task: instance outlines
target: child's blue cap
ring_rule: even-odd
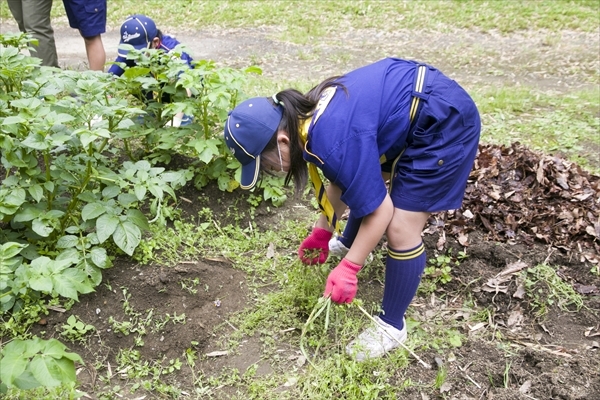
[[[153,20],[145,15],[137,14],[128,17],[121,26],[120,35],[120,45],[124,44],[129,45],[138,50],[147,49],[151,41],[158,36],[158,30]],[[128,50],[119,46],[118,52],[119,56],[126,57]]]
[[[225,124],[224,135],[226,143],[232,153],[242,165],[241,184],[242,189],[252,189],[257,182],[260,169],[260,155],[275,134],[282,118],[283,108],[274,104],[266,97],[255,97],[241,103],[230,112]]]

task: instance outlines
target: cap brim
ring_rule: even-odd
[[[249,163],[242,166],[242,171],[241,176],[240,185],[242,189],[247,190],[252,189],[256,185],[258,178],[260,170],[260,155],[259,155]]]

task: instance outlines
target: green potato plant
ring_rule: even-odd
[[[152,51],[131,53],[137,64],[118,77],[93,71],[79,71],[40,67],[39,60],[21,53],[32,40],[29,35],[0,35],[0,278],[0,335],[15,339],[2,349],[4,358],[18,366],[2,374],[3,387],[32,388],[39,386],[54,386],[74,380],[74,375],[65,371],[80,357],[65,352],[60,342],[32,338],[32,351],[18,354],[12,350],[22,347],[28,327],[46,312],[49,303],[67,308],[83,294],[92,292],[102,280],[102,271],[112,266],[112,258],[118,254],[132,256],[153,223],[165,224],[177,200],[175,191],[192,180],[199,189],[215,179],[222,190],[234,190],[238,187],[233,171],[240,168],[221,139],[223,122],[229,110],[242,98],[241,89],[247,73],[261,73],[256,67],[242,71],[218,67],[211,61],[199,61],[189,70],[176,55],[186,48],[176,49],[174,54]],[[63,337],[77,341],[94,328],[71,318],[64,327]],[[178,128],[168,124],[180,111],[194,117],[192,124]],[[38,366],[56,359],[47,368],[61,369],[44,380]],[[168,168],[174,156],[190,160],[183,169]],[[29,365],[37,366],[29,373]]]

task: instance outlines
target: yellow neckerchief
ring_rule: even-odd
[[[332,225],[339,236],[341,232],[340,224],[333,207],[326,195],[325,188],[315,164],[308,162],[308,168],[309,176],[315,190],[315,195],[321,211],[326,218],[331,227]],[[323,163],[319,158],[308,150],[308,132],[311,124],[315,124],[318,119],[321,115],[335,93],[336,87],[330,87],[324,90],[315,110],[313,118],[309,118],[303,121],[299,121],[299,130],[300,138],[304,146],[304,150],[309,154],[316,158]]]

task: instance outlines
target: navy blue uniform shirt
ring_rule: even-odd
[[[316,164],[323,172],[324,176],[342,190],[342,199],[358,218],[371,213],[381,204],[387,193],[387,188],[381,176],[380,158],[384,154],[388,160],[397,157],[405,146],[410,124],[409,117],[409,110],[412,99],[412,90],[417,66],[416,62],[388,58],[353,71],[340,78],[339,82],[346,87],[348,94],[339,88],[318,120],[309,130],[308,141],[308,150],[320,159],[323,163],[305,152],[305,159]]]

